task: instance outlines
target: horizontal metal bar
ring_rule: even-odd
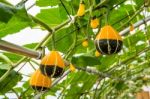
[[[145,23],[149,21],[150,21],[150,16],[146,17],[146,18],[139,21],[134,24],[133,25],[134,28],[136,28]],[[126,28],[120,32],[120,35],[124,36],[125,35],[129,33],[130,31],[130,27],[128,27]]]
[[[6,41],[0,39],[0,50],[8,51],[14,53],[26,56],[33,58],[35,58],[40,59],[41,57],[41,53],[36,51],[34,51],[30,49],[25,48],[21,46],[16,45]]]

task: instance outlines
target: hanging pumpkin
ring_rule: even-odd
[[[102,54],[110,55],[111,54],[117,53],[121,50],[122,46],[122,39],[118,32],[112,27],[109,25],[107,25],[102,28],[101,29],[99,33],[96,37],[95,43],[97,51],[101,53]]]
[[[94,16],[91,20],[90,23],[91,28],[94,29],[98,27],[99,25],[99,19]]]
[[[82,1],[79,5],[78,11],[77,12],[77,16],[81,17],[82,16],[85,14],[85,3]]]
[[[41,61],[40,69],[43,74],[50,77],[54,77],[54,78],[58,77],[62,75],[64,71],[63,69],[65,65],[64,66],[64,62],[60,54],[56,51],[51,51],[48,55],[44,56],[42,60]]]
[[[31,87],[36,90],[39,91],[43,91],[49,88],[50,88],[51,84],[51,79],[48,77],[43,75],[39,69],[38,70],[37,69],[31,77],[30,79],[30,83],[29,81]]]
[[[84,40],[82,43],[83,48],[84,47],[88,47],[88,40]]]

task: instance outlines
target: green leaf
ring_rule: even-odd
[[[0,38],[6,36],[6,35],[18,32],[22,29],[23,29],[28,26],[31,26],[32,25],[32,21],[31,20],[28,16],[25,8],[23,7],[19,7],[21,8],[17,8],[17,10],[15,14],[14,13],[12,17],[11,15],[11,17],[7,23],[1,22],[0,23]],[[5,16],[7,16],[6,14]],[[2,19],[3,21],[3,18]]]
[[[127,16],[128,15],[128,13],[130,14],[131,13],[133,12],[133,8],[132,8],[132,5],[129,4],[128,5],[122,5],[120,8],[112,11],[112,10],[109,16],[110,18],[109,19],[112,24],[113,22],[125,17],[124,16]],[[118,12],[119,14],[117,14]],[[128,11],[126,12],[126,11]],[[127,13],[127,12],[129,12]],[[128,18],[128,17],[127,17]]]
[[[66,12],[63,11],[65,10],[59,7],[53,7],[55,8],[46,9],[42,9],[40,13],[38,15],[37,13],[37,18],[38,18],[42,21],[47,24],[51,27],[57,26],[58,25],[67,19],[68,19],[67,16]]]
[[[145,32],[139,31],[138,30],[135,34],[127,36],[125,40],[123,42],[125,46],[130,48],[131,47],[136,47],[136,44],[140,41],[145,42],[146,41],[145,37],[146,37],[144,33]],[[143,40],[143,38],[144,38],[144,39]]]
[[[123,81],[119,81],[121,82],[117,82],[117,84],[115,86],[116,89],[121,91],[122,90],[123,90],[128,87],[127,86]]]
[[[0,90],[1,88],[0,93],[3,94],[4,94],[9,91],[15,86],[17,85],[18,81],[20,81],[22,78],[22,76],[15,71],[11,71],[8,77],[1,82],[0,83]],[[0,70],[0,76],[2,76],[6,71],[7,70]]]
[[[17,54],[6,52],[2,54],[6,55],[12,62],[16,62],[20,59],[21,59],[22,56],[17,55]],[[5,61],[1,59],[0,60],[0,61],[5,63]]]
[[[43,7],[44,6],[55,6],[59,4],[60,2],[60,0],[36,0],[36,5],[39,6]]]
[[[95,0],[95,3],[98,4],[102,1],[100,0]]]
[[[0,21],[3,22],[7,23],[17,11],[17,9],[16,9],[13,7],[12,7],[0,2],[0,13],[1,13],[0,17]]]
[[[87,66],[91,66],[100,65],[101,63],[99,59],[95,57],[89,56],[79,55],[81,56],[78,56],[74,57],[76,56],[72,57],[72,62],[71,60],[72,64],[74,64],[78,66],[85,66],[83,67]]]
[[[33,97],[33,93],[36,91],[32,89],[29,83],[29,80],[27,81],[23,84],[23,88],[26,88],[24,89],[26,90],[21,93],[22,94],[22,98],[31,97]]]
[[[13,89],[18,93],[19,93],[23,92],[23,88],[21,87],[17,87]]]
[[[8,64],[0,64],[0,71],[1,69],[4,70],[8,70],[11,66]]]
[[[94,83],[96,82],[97,78],[97,76],[89,74],[85,72],[81,71],[77,72],[71,76],[70,74],[71,77],[69,78],[65,81],[64,81],[64,84],[62,83],[64,85],[66,85],[66,83],[65,82],[71,82],[67,84],[69,84],[70,84],[70,88],[65,91],[66,94],[67,92],[66,98],[72,98],[76,96],[77,98],[77,96],[81,96],[83,93],[87,92],[92,88]]]
[[[13,5],[8,2],[9,1],[4,0],[0,0],[0,2],[8,5]]]
[[[25,89],[29,88],[30,84],[29,86],[29,81],[26,81],[23,85],[23,86]]]
[[[143,5],[145,1],[143,0],[134,0],[134,1],[136,4],[136,6],[141,6],[142,3]],[[149,1],[148,0],[148,2],[149,2]]]
[[[74,36],[72,30],[74,28],[70,27],[66,27],[68,28],[64,28],[60,30],[55,33],[55,39],[56,37],[55,43],[56,49],[60,51],[61,52],[66,53],[69,48],[73,43],[73,41],[74,37],[72,36]],[[47,46],[48,46],[49,49],[52,50],[52,39],[51,39]]]
[[[103,70],[107,69],[108,68],[116,62],[117,62],[119,58],[118,59],[118,55],[117,55],[113,54],[115,55],[104,56],[100,58],[100,63],[102,63],[98,65],[97,68],[97,69],[102,71]]]
[[[24,45],[24,47],[32,49],[35,48],[38,43],[30,43],[32,44],[28,44]]]

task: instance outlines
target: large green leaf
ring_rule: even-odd
[[[0,17],[0,21],[5,22],[5,23],[9,21],[13,15],[17,12],[17,11],[18,10],[13,7],[7,5],[0,2],[0,13],[1,13]]]
[[[37,18],[38,18],[42,21],[47,24],[51,27],[57,26],[57,25],[61,23],[67,19],[67,15],[65,11],[63,11],[65,10],[59,7],[53,7],[55,8],[44,9],[43,8],[39,14],[37,14]]]
[[[118,59],[118,55],[117,55],[113,54],[115,55],[104,56],[100,57],[100,61],[101,65],[100,63],[97,67],[97,69],[101,71],[107,69],[116,62],[117,62],[119,58]]]
[[[36,3],[37,6],[55,6],[59,4],[60,2],[60,0],[37,0]]]
[[[101,63],[99,59],[95,57],[90,56],[80,55],[81,56],[72,57],[72,64],[74,64],[78,66],[91,66],[100,65]]]
[[[7,6],[5,6],[7,7],[3,6],[3,10],[1,11],[5,12],[3,16],[3,17],[2,18],[1,16],[1,20],[5,20],[8,21],[7,23],[0,21],[0,38],[6,36],[6,35],[18,32],[22,29],[23,29],[28,26],[32,25],[32,22],[30,18],[28,17],[25,7],[23,6],[19,8],[15,8],[15,13],[12,12],[14,12],[12,8],[11,10],[10,7],[8,10]],[[6,15],[7,20],[4,18],[3,19],[4,15],[5,17]],[[8,16],[10,17],[7,18],[7,16]]]
[[[8,79],[4,79],[1,83],[0,81],[0,90],[1,88],[0,93],[3,94],[4,94],[9,91],[12,90],[13,87],[17,85],[17,84],[22,78],[22,76],[15,71],[11,71],[8,77],[6,78]],[[2,76],[6,71],[7,70],[0,70],[0,76]]]

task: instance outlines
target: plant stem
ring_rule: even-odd
[[[32,59],[30,61],[34,63],[39,66],[40,64],[39,63]]]
[[[5,71],[5,75],[4,73],[2,77],[0,77],[0,82],[1,82],[8,76],[10,72],[13,68],[13,62],[6,56],[2,54],[0,54],[0,58],[1,58],[5,61],[11,66],[7,71],[6,73]]]
[[[30,65],[35,71],[36,69],[30,61],[29,62]]]
[[[0,58],[7,62],[10,66],[13,66],[13,62],[6,56],[0,53]]]
[[[55,33],[53,31],[52,36],[52,50],[55,50]]]
[[[44,27],[47,31],[51,33],[53,31],[47,24],[43,22],[39,19],[35,17],[32,16],[32,15],[28,15],[33,19],[34,22]]]
[[[3,73],[3,75],[0,79],[0,83],[1,82],[6,78],[7,78],[7,77],[10,73],[12,71],[13,67],[10,67],[12,68],[8,68],[10,69],[6,71],[4,75]]]

